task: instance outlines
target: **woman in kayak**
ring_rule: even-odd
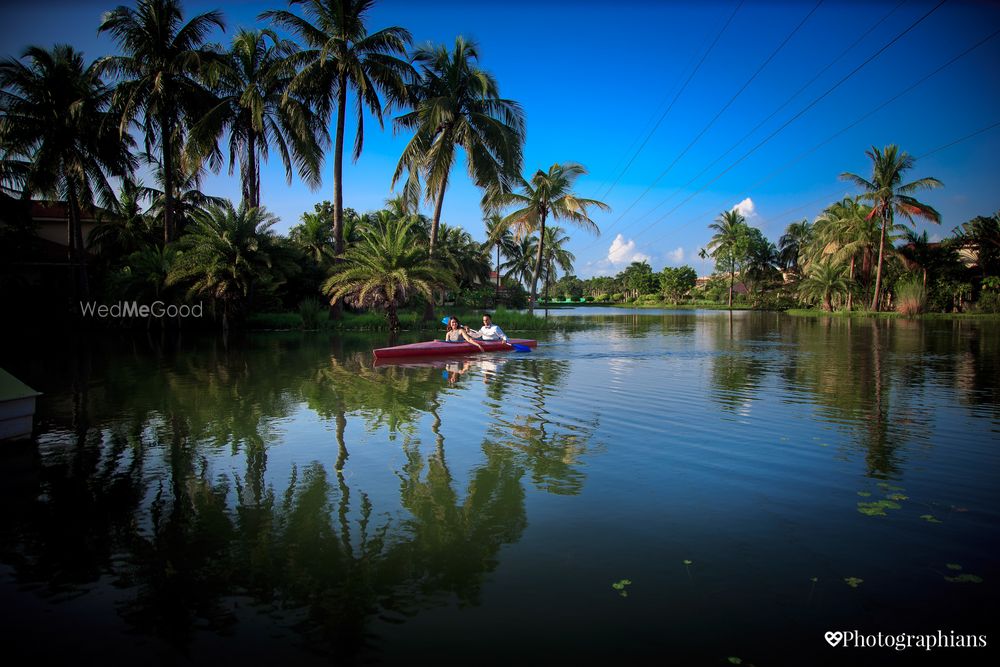
[[[461,325],[457,318],[451,317],[448,322],[445,340],[448,342],[460,342],[465,341],[471,343],[477,347],[480,351],[484,351],[481,345],[469,335],[467,328]]]

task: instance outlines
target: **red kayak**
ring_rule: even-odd
[[[372,350],[376,359],[469,354],[481,352],[479,348],[472,344],[464,341],[456,342],[447,342],[440,340],[401,345]],[[513,347],[501,341],[479,341],[484,351],[512,351]],[[537,346],[537,342],[533,340],[521,339],[509,339],[510,343],[533,348]]]

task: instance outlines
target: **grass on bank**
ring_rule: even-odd
[[[427,321],[422,320],[422,313],[415,310],[400,310],[398,315],[402,331],[443,331],[442,318],[455,315],[462,323],[474,328],[480,327],[482,312],[491,312],[495,323],[508,333],[530,331],[565,330],[580,326],[564,317],[550,321],[546,318],[501,308],[487,311],[477,309],[440,307],[435,309],[434,319]],[[375,312],[354,313],[345,311],[339,320],[330,320],[327,308],[317,310],[311,306],[302,305],[300,312],[256,313],[247,318],[247,328],[254,330],[288,330],[295,329],[329,331],[385,331],[389,328],[387,319],[383,313]]]
[[[893,311],[885,312],[878,312],[862,310],[837,310],[830,312],[817,309],[788,309],[786,313],[793,316],[806,317],[820,317],[827,316],[847,318],[910,319],[933,320],[952,320],[965,319],[988,320],[1000,320],[1000,313],[942,313],[934,312],[905,316],[898,312]]]

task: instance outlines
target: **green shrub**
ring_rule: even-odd
[[[919,314],[924,311],[926,303],[926,291],[923,286],[921,279],[917,277],[904,277],[897,282],[895,290],[896,302],[896,310],[901,314],[905,316],[911,316]]]
[[[248,316],[246,323],[247,327],[251,329],[291,329],[302,328],[303,324],[303,317],[298,313],[289,313],[254,313]]]
[[[317,299],[313,298],[309,298],[302,300],[299,304],[299,315],[301,316],[303,329],[312,330],[323,328],[329,318],[329,309],[321,302]]]
[[[457,306],[466,307],[493,307],[496,295],[496,289],[492,286],[480,286],[473,288],[466,288],[458,290],[454,295],[454,301]]]
[[[976,303],[976,311],[983,313],[1000,313],[1000,292],[992,291],[983,291]]]

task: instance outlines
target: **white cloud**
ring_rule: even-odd
[[[677,247],[676,249],[666,253],[667,260],[672,263],[679,264],[683,262],[685,258],[685,255],[683,247]]]
[[[748,220],[756,215],[755,209],[755,205],[751,198],[748,197],[743,200],[732,207],[732,209],[740,213]]]
[[[634,240],[625,240],[622,234],[619,233],[613,241],[608,251],[607,260],[612,264],[628,264],[632,262],[650,261],[651,257],[635,250],[636,244]]]

